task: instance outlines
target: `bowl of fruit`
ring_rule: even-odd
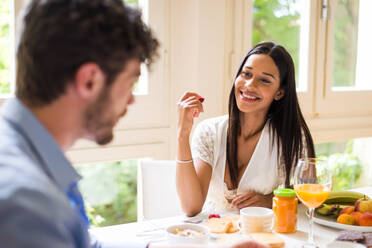
[[[314,220],[316,223],[340,229],[345,229],[372,232],[372,199],[365,195],[361,193],[352,191],[337,191],[335,192],[331,192],[329,197],[322,206],[316,209],[316,214]]]

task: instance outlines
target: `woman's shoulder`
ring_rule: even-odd
[[[200,122],[197,126],[195,130],[194,135],[199,136],[207,136],[216,138],[216,135],[220,134],[224,131],[226,126],[227,126],[228,120],[228,116],[226,115],[227,116],[220,116],[207,119],[204,120]]]
[[[219,116],[211,118],[206,119],[199,123],[201,124],[198,125],[212,128],[220,128],[222,126],[227,125],[228,121],[228,115],[222,115],[224,116]]]

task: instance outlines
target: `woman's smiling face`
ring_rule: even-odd
[[[283,90],[280,89],[280,78],[279,71],[274,61],[270,56],[263,54],[252,54],[246,61],[240,73],[234,82],[235,88],[235,96],[238,109],[243,113],[262,114],[266,115],[273,101],[281,99],[284,94]]]

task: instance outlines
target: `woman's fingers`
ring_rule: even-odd
[[[238,206],[241,202],[245,201],[253,196],[254,196],[255,193],[253,192],[249,192],[239,195],[232,200],[231,205],[234,206]]]
[[[235,206],[239,209],[250,206],[257,206],[271,208],[272,206],[272,194],[264,195],[257,193],[255,193],[254,195],[241,201],[237,204]]]
[[[179,106],[181,106],[181,108],[192,112],[193,117],[198,117],[200,112],[204,112],[203,106],[199,99],[198,100],[195,96],[191,96],[193,97],[188,98],[181,102],[179,102]]]
[[[178,130],[180,134],[185,135],[189,135],[191,131],[193,124],[193,119],[199,116],[199,113],[204,111],[202,103],[203,99],[199,94],[191,92],[186,92],[181,98],[177,105],[178,119]]]
[[[237,205],[236,207],[239,209],[246,207],[253,206],[257,206],[258,200],[256,196],[252,196],[254,197],[251,197],[242,201],[238,204]]]
[[[203,99],[201,102],[203,102],[204,101],[204,98],[198,94],[194,92],[185,92],[182,96],[180,100],[181,101],[183,101],[187,99],[187,98],[194,97],[197,99]]]
[[[200,112],[204,112],[204,110],[202,104],[204,102],[205,98],[201,97],[199,94],[192,92],[187,92],[181,97],[180,102],[184,102],[197,101],[195,102],[200,103],[201,108]]]
[[[231,206],[235,206],[241,202],[243,199],[244,201],[243,195],[241,195],[236,197],[232,200],[231,205]]]

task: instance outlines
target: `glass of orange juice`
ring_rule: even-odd
[[[332,184],[332,178],[328,165],[327,160],[318,158],[301,158],[298,162],[295,169],[294,176],[294,189],[297,196],[300,200],[309,210],[309,227],[308,242],[302,246],[307,248],[314,247],[318,247],[315,243],[313,237],[313,221],[314,209],[320,206],[328,197],[330,193]]]

